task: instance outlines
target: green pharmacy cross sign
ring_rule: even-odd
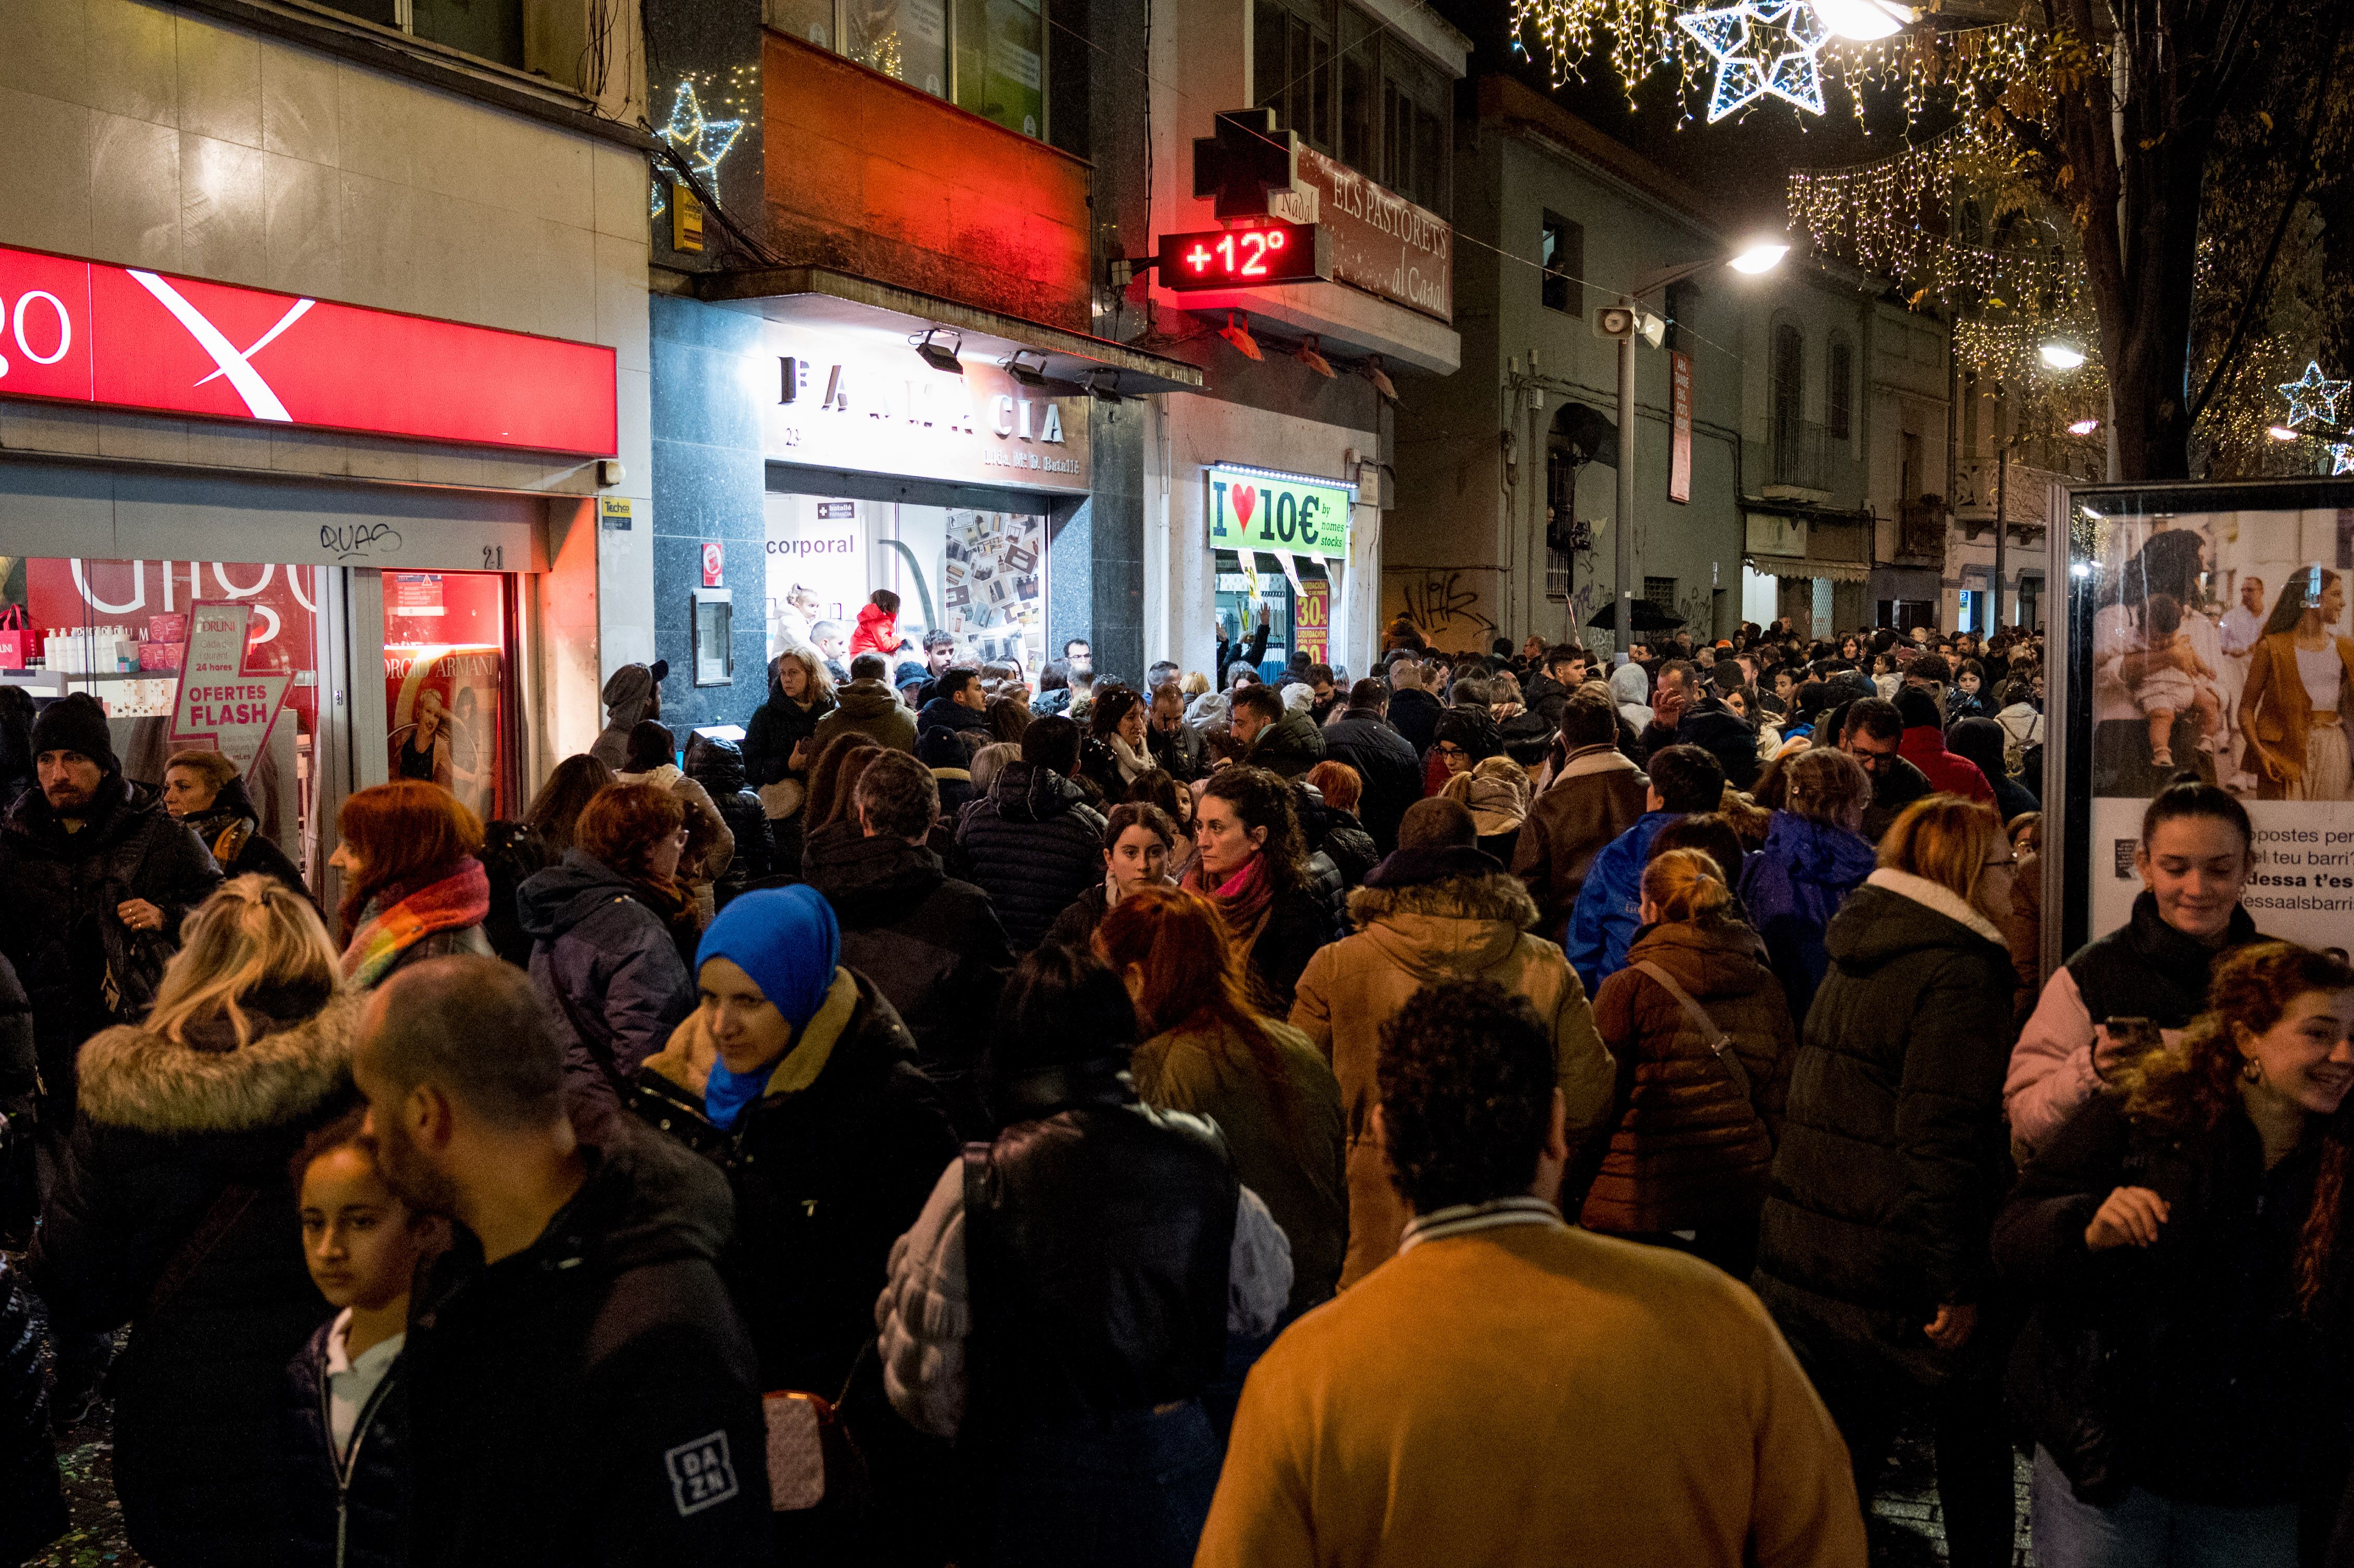
[[[1348,556],[1355,486],[1346,483],[1233,464],[1215,464],[1206,467],[1210,544],[1214,548],[1262,551],[1345,561]]]

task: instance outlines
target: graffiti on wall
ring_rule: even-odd
[[[1443,567],[1384,572],[1384,617],[1394,619],[1402,612],[1427,641],[1443,645],[1474,640],[1483,642],[1498,630],[1483,590],[1487,575]]]

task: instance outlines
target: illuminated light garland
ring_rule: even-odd
[[[737,112],[734,120],[710,120],[694,79],[681,79],[674,90],[670,114],[665,123],[655,132],[677,150],[716,198],[720,195],[719,165],[740,138],[748,122],[751,67],[737,67],[732,73],[733,88],[726,103]],[[658,176],[652,181],[651,212],[657,219],[667,210],[669,181]]]
[[[1842,79],[1850,89],[1850,111],[1861,124],[1864,87],[1893,88],[1901,94],[1909,125],[1929,109],[1931,93],[1967,95],[2041,78],[2038,33],[2017,23],[1946,32],[1913,26],[1879,40],[1836,37],[1811,0],[1740,0],[1720,6],[1689,9],[1672,0],[1513,0],[1509,17],[1514,52],[1527,54],[1529,39],[1544,52],[1552,85],[1584,79],[1585,63],[1606,31],[1609,60],[1632,104],[1638,87],[1662,68],[1674,68],[1680,93],[1689,95],[1703,82],[1712,83],[1707,117],[1712,122],[1774,95],[1809,113],[1827,112],[1826,79]],[[1764,48],[1751,47],[1761,31],[1781,34]]]
[[[1734,5],[1683,13],[1677,18],[1679,26],[1713,58],[1716,70],[1706,119],[1712,123],[1769,94],[1819,116],[1827,110],[1818,55],[1831,37],[1809,0],[1738,0]]]
[[[2324,378],[2317,362],[2309,362],[2302,377],[2297,381],[2280,385],[2277,389],[2287,397],[2290,412],[2285,423],[2293,429],[2316,417],[2327,423],[2336,424],[2338,402],[2352,384],[2342,380],[2334,381]]]
[[[2354,471],[2354,443],[2337,442],[2328,444],[2327,449],[2331,456],[2333,465],[2330,471],[2333,476],[2348,474]]]

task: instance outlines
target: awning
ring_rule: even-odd
[[[1850,561],[1833,561],[1810,558],[1753,555],[1744,557],[1745,564],[1759,574],[1777,577],[1861,582],[1869,580],[1872,569],[1867,564]]]
[[[1075,392],[1092,387],[1127,396],[1202,389],[1205,380],[1199,367],[1115,342],[1031,322],[824,268],[805,266],[697,273],[688,285],[695,297],[708,302],[749,302],[769,319],[793,324],[854,329],[880,327],[913,336],[939,328],[961,334],[961,355],[1001,361],[1019,350],[1044,355],[1044,376]]]

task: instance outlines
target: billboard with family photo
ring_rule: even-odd
[[[2124,925],[2142,885],[2133,863],[2147,800],[2185,771],[2218,785],[2245,804],[2254,831],[2254,867],[2242,901],[2262,932],[2318,947],[2346,948],[2354,937],[2354,768],[2346,725],[2354,710],[2354,622],[2348,614],[2348,577],[2354,573],[2354,485],[2303,482],[2225,487],[2183,485],[2079,494],[2070,538],[2069,791],[2071,863],[2090,872],[2071,893],[2072,944]]]

